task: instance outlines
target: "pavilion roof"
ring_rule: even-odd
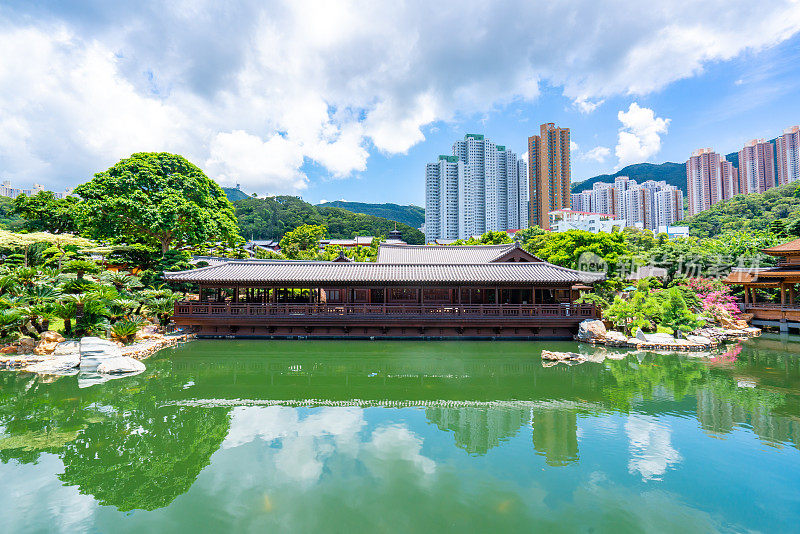
[[[389,264],[424,264],[431,265],[438,264],[443,265],[492,263],[499,260],[511,252],[516,250],[523,255],[531,262],[541,262],[542,260],[519,248],[517,244],[485,245],[414,245],[382,244],[379,248],[376,263]]]
[[[384,284],[392,285],[403,284],[534,284],[551,283],[559,285],[582,283],[591,283],[605,279],[605,274],[578,271],[542,262],[485,263],[477,264],[395,264],[360,262],[347,263],[321,262],[258,262],[243,260],[223,263],[193,270],[164,273],[164,278],[168,281],[237,284]]]
[[[762,252],[769,255],[780,256],[800,255],[800,238],[799,238],[792,241],[771,247],[762,249]]]

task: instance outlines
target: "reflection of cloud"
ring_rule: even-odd
[[[386,426],[378,428],[369,436],[361,436],[365,422],[362,409],[354,408],[326,408],[302,418],[298,409],[279,406],[266,407],[241,407],[234,409],[229,433],[222,445],[221,449],[231,449],[258,440],[275,443],[276,447],[271,459],[277,472],[290,482],[314,483],[320,480],[328,462],[337,456],[362,461],[370,471],[380,474],[384,471],[383,465],[390,461],[410,462],[421,474],[431,474],[436,466],[433,461],[421,455],[422,440],[405,426]]]
[[[625,425],[629,440],[629,449],[631,453],[631,458],[628,464],[628,469],[631,474],[639,472],[644,480],[658,479],[674,464],[682,460],[678,451],[671,446],[671,433],[669,428],[658,423],[654,418],[641,416],[630,416]]]
[[[404,426],[394,425],[376,429],[372,435],[372,441],[367,445],[367,449],[375,458],[384,462],[388,460],[400,460],[409,462],[426,475],[433,474],[436,466],[435,462],[421,454],[422,440],[414,433]]]
[[[281,440],[281,446],[274,455],[275,467],[289,478],[298,481],[314,482],[319,479],[322,473],[325,460],[335,452],[353,455],[358,451],[358,434],[365,423],[362,411],[354,408],[325,408],[302,419],[298,418],[298,410],[286,407],[274,406],[272,407],[238,408],[233,411],[231,427],[228,435],[223,443],[221,448],[233,448],[260,439],[267,442]]]
[[[55,475],[63,469],[63,464],[55,455],[43,454],[37,464],[4,464],[0,479],[0,494],[7,496],[0,500],[0,514],[3,532],[17,532],[38,530],[39,528],[53,532],[74,532],[83,531],[96,520],[95,513],[98,507],[92,495],[81,495],[78,487],[61,485]]]

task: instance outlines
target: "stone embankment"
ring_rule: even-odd
[[[649,334],[638,331],[636,337],[629,337],[620,332],[607,330],[603,322],[598,320],[586,320],[580,323],[577,341],[601,346],[585,353],[570,352],[542,351],[543,366],[548,367],[563,363],[567,365],[574,365],[586,362],[600,363],[607,359],[622,359],[635,352],[615,352],[608,350],[608,347],[631,348],[640,351],[681,352],[691,352],[698,356],[710,356],[710,351],[727,341],[739,341],[761,335],[761,330],[753,327],[731,328],[712,327],[699,329],[679,340],[668,334]]]
[[[0,349],[0,369],[12,369],[47,375],[74,374],[109,375],[124,375],[140,373],[145,370],[145,365],[140,362],[163,348],[184,342],[192,338],[191,334],[181,333],[165,335],[158,333],[154,327],[146,327],[136,334],[134,343],[126,346],[119,341],[107,340],[95,337],[85,337],[78,340],[66,340],[58,333],[49,331],[44,333],[38,343],[30,338],[23,338],[16,342]]]

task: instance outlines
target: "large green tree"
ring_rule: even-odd
[[[19,195],[14,201],[13,212],[25,219],[24,228],[30,231],[44,231],[52,233],[78,233],[81,216],[81,209],[80,200],[72,195],[62,199],[55,198],[54,192],[46,191],[41,191],[34,196]]]
[[[234,209],[219,185],[205,175],[202,170],[181,156],[168,153],[136,153],[105,171],[95,175],[94,179],[78,187],[75,191],[84,201],[86,208],[86,226],[95,236],[108,238],[118,242],[140,243],[159,248],[164,254],[171,248],[187,245],[197,245],[211,241],[234,243],[240,241]]]

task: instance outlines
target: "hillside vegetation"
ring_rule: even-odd
[[[319,204],[318,206],[343,208],[351,212],[377,216],[409,225],[415,228],[421,227],[425,219],[425,213],[424,208],[413,205],[399,205],[392,203],[375,204],[369,203],[341,201],[333,201]]]
[[[625,167],[613,174],[604,174],[593,177],[583,181],[572,184],[572,193],[576,193],[593,188],[594,183],[601,182],[612,183],[617,176],[627,176],[639,183],[649,180],[662,181],[666,181],[667,184],[675,186],[682,190],[686,195],[686,173],[685,164],[681,163],[666,162],[661,164],[643,163],[630,165]]]
[[[230,188],[222,187],[223,190],[229,201],[233,202],[247,198],[249,198],[249,196],[238,188]]]
[[[352,212],[339,207],[315,206],[293,196],[278,196],[263,198],[247,198],[234,202],[241,235],[247,239],[279,239],[287,232],[306,224],[327,226],[329,238],[350,238],[356,235],[386,236],[395,226],[395,222],[382,217]],[[424,244],[424,235],[416,228],[398,222],[397,227],[405,241],[411,244]]]
[[[761,194],[757,193],[736,196],[713,206],[709,209],[686,219],[681,223],[690,227],[691,234],[700,237],[712,237],[728,231],[744,230],[749,231],[766,230],[779,225],[787,228],[800,219],[800,187],[796,184],[789,184],[773,188]]]

